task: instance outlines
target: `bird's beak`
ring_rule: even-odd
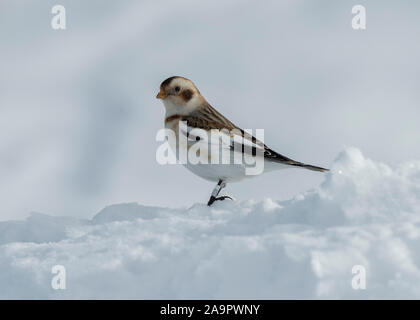
[[[156,97],[157,99],[161,99],[164,100],[167,96],[167,95],[161,88],[160,91],[157,95]]]

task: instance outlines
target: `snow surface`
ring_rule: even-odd
[[[25,220],[0,222],[0,298],[56,299],[69,298],[185,298],[189,299],[210,298],[348,298],[352,299],[381,298],[420,298],[420,161],[409,161],[395,168],[367,159],[357,148],[348,148],[339,154],[324,181],[318,188],[281,202],[269,199],[259,202],[251,201],[220,202],[209,208],[204,204],[196,204],[189,208],[174,209],[142,206],[135,203],[117,204],[105,208],[90,220],[51,216],[35,213]],[[51,286],[51,267],[58,264],[66,267],[66,290],[53,290]],[[363,265],[367,271],[366,290],[354,290],[351,285],[353,265]]]

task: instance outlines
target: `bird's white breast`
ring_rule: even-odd
[[[209,181],[218,181],[221,179],[227,182],[234,182],[239,181],[246,177],[245,172],[245,165],[241,164],[232,164],[234,163],[226,164],[221,163],[213,164],[211,163],[212,159],[211,147],[207,147],[208,155],[207,163],[203,163],[193,164],[189,161],[183,164],[186,168],[195,174]],[[179,118],[176,119],[165,121],[165,128],[173,131],[176,138],[176,143],[169,143],[172,150],[176,155],[177,159],[180,160],[180,153],[188,154],[189,151],[193,144],[202,143],[209,143],[204,141],[204,139],[198,142],[189,140],[182,136],[183,132],[182,129],[180,132]],[[234,156],[234,152],[228,149],[228,156],[233,162]],[[227,154],[222,152],[223,144],[220,144],[218,155]]]

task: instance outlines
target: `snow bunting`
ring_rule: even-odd
[[[191,147],[198,141],[214,145],[214,139],[206,139],[196,133],[191,137],[192,130],[199,129],[209,134],[216,129],[229,136],[229,140],[221,143],[217,140],[218,148],[229,151],[229,155],[246,154],[245,149],[252,152],[247,156],[256,157],[256,151],[261,151],[264,167],[264,172],[290,167],[297,167],[322,172],[329,171],[327,169],[295,161],[272,150],[263,143],[235,125],[211,106],[205,99],[191,80],[178,76],[173,76],[163,81],[160,86],[160,90],[156,97],[162,100],[166,110],[164,123],[166,128],[175,132],[176,144],[170,144],[178,159],[180,149],[184,149],[188,152]],[[225,187],[227,182],[234,182],[239,181],[246,177],[253,177],[246,174],[246,163],[237,163],[213,162],[216,153],[219,159],[220,152],[209,151],[208,156],[210,163],[192,163],[188,161],[184,165],[191,171],[204,179],[217,182],[208,202],[209,207],[217,200],[232,199],[228,196],[218,196],[221,190]],[[179,132],[184,133],[187,138],[183,144]],[[186,129],[181,129],[181,123],[186,124]],[[238,147],[237,140],[238,136],[240,142]],[[209,150],[213,150],[210,145]]]

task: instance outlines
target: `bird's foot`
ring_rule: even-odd
[[[226,199],[235,200],[231,197],[229,196],[223,196],[217,197],[211,196],[209,200],[207,205],[210,206],[216,201],[222,201]]]

